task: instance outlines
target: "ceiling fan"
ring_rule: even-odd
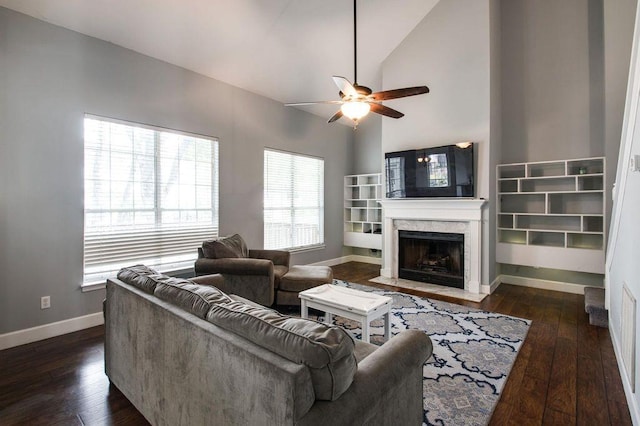
[[[340,90],[339,93],[341,100],[292,103],[288,103],[284,106],[297,106],[319,104],[338,104],[342,107],[328,120],[328,124],[334,122],[344,116],[350,119],[354,122],[354,128],[356,128],[359,121],[371,111],[386,116],[397,119],[403,117],[403,113],[388,107],[382,104],[383,101],[429,93],[429,88],[426,86],[420,86],[389,90],[372,93],[371,88],[357,84],[357,25],[356,0],[353,1],[354,34],[354,84],[350,83],[345,77],[337,76],[332,76],[333,80]]]

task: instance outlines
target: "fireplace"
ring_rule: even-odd
[[[384,199],[379,202],[383,207],[383,255],[381,273],[381,278],[387,279],[391,281],[401,279],[399,275],[399,251],[399,234],[403,231],[463,234],[463,240],[460,261],[463,286],[456,285],[468,292],[478,294],[483,293],[488,294],[492,291],[489,284],[481,284],[483,272],[483,245],[482,241],[483,227],[483,207],[487,202],[482,199],[394,199],[388,200]],[[409,280],[419,284],[421,280],[414,278]],[[436,284],[430,279],[430,284]]]
[[[431,232],[409,231],[399,230],[398,235],[398,277],[406,279],[464,289],[464,234],[444,232]]]

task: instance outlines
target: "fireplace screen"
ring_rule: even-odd
[[[431,232],[405,231],[399,231],[398,277],[411,280],[460,288],[464,288],[464,234]]]

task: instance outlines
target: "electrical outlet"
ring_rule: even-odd
[[[51,307],[51,305],[50,296],[44,296],[42,297],[41,298],[41,309],[47,309]]]

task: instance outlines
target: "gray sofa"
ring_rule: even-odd
[[[422,369],[433,348],[429,337],[417,330],[402,331],[380,347],[353,340],[342,328],[282,314],[237,296],[227,295],[213,286],[224,281],[220,275],[198,277],[199,284],[192,281],[163,276],[143,266],[122,269],[117,278],[108,280],[105,307],[105,369],[110,380],[153,425],[401,425],[421,424],[423,412],[422,389]]]

